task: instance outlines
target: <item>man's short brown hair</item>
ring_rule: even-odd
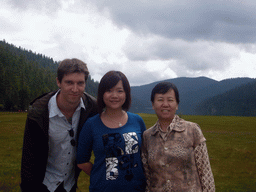
[[[84,73],[85,75],[85,81],[87,81],[89,74],[88,67],[87,69],[87,64],[80,60],[75,58],[71,59],[66,59],[60,62],[60,63],[57,70],[57,77],[60,83],[65,75],[72,73]]]

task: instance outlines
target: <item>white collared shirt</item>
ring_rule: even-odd
[[[79,122],[80,116],[81,108],[85,108],[82,97],[80,103],[72,117],[72,124],[70,124],[66,118],[59,109],[57,105],[57,97],[58,91],[50,100],[48,104],[49,114],[49,149],[48,158],[45,177],[43,183],[43,184],[47,186],[48,190],[51,192],[55,191],[58,186],[64,181],[64,188],[69,192],[75,183],[75,172],[76,146],[72,146],[70,142],[73,138],[69,135],[69,130],[74,129],[74,138],[77,143],[77,127]]]

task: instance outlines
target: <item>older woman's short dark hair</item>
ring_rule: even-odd
[[[179,93],[177,88],[173,83],[167,82],[161,82],[157,84],[153,89],[151,93],[151,100],[152,104],[154,102],[155,94],[163,94],[167,93],[170,89],[174,90],[175,94],[176,101],[179,105],[180,100],[179,99]]]
[[[122,72],[118,71],[109,71],[103,76],[99,84],[98,88],[98,92],[97,101],[99,113],[101,114],[106,106],[103,100],[103,96],[106,91],[112,88],[121,80],[126,94],[126,98],[125,102],[122,107],[123,110],[128,111],[128,108],[129,110],[131,104],[131,100],[130,85],[128,80],[124,74]]]
[[[85,75],[85,81],[87,81],[89,74],[88,67],[87,69],[87,64],[80,60],[75,58],[71,59],[66,59],[60,62],[60,63],[57,70],[57,77],[60,83],[65,75],[72,73],[84,73]]]

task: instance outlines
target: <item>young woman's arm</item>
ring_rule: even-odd
[[[93,164],[90,162],[85,162],[87,163],[78,164],[77,166],[82,170],[88,175],[90,176]]]

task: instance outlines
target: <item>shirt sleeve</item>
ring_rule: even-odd
[[[194,150],[195,155],[195,159],[198,172],[202,188],[203,192],[215,192],[215,186],[213,174],[211,168],[208,154],[207,147],[205,142],[203,142],[196,146]]]
[[[85,163],[90,161],[92,149],[92,145],[93,141],[92,138],[93,138],[91,126],[89,125],[92,124],[87,121],[83,126],[83,127],[80,133],[78,142],[77,153],[77,163],[80,164]]]
[[[146,138],[144,133],[143,135],[142,145],[141,149],[142,153],[141,157],[142,155],[142,161],[144,169],[144,173],[146,178],[146,190],[144,191],[149,192],[150,180],[150,175],[148,161],[148,157],[147,146],[146,148],[147,144]]]

